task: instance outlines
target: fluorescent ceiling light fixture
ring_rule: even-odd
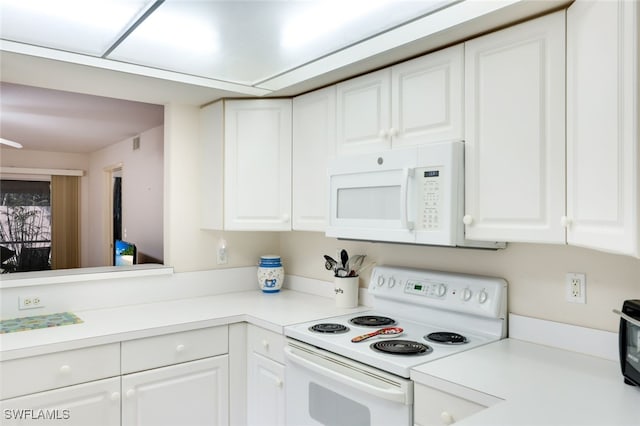
[[[0,33],[3,39],[17,41],[52,48],[72,51],[99,56],[128,26],[132,24],[147,4],[152,3],[148,0],[115,0],[105,1],[71,0],[2,0],[0,15],[1,20]]]
[[[209,55],[215,53],[219,50],[219,38],[215,28],[207,17],[199,14],[191,14],[186,11],[178,11],[173,8],[172,13],[163,13],[162,7],[152,14],[132,32],[129,38],[133,40],[140,46],[161,46],[166,49],[177,49],[188,52]]]
[[[307,10],[302,14],[294,16],[285,26],[282,32],[281,41],[281,47],[292,49],[301,47],[321,38],[336,32],[346,25],[364,17],[393,2],[393,0],[345,0],[341,1],[331,0],[318,2],[316,6]]]

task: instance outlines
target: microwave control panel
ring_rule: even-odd
[[[418,199],[418,212],[416,228],[420,230],[439,230],[442,225],[443,214],[442,209],[443,175],[443,171],[441,167],[431,167],[427,168],[419,168],[415,170],[415,175],[417,183]]]

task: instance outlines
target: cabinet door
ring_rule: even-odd
[[[414,389],[414,424],[420,426],[443,426],[452,424],[487,408],[484,406],[476,403],[441,391],[424,385],[415,384]]]
[[[565,210],[565,15],[562,11],[471,40],[465,44],[466,109],[465,114],[465,210],[466,238],[474,240],[565,243],[565,233],[562,222]]]
[[[2,425],[53,425],[76,426],[120,426],[120,377],[91,382],[87,383],[0,401],[0,410],[2,414]]]
[[[320,231],[324,232],[326,224],[328,190],[327,185],[327,160],[335,155],[335,145],[336,141],[335,124],[336,87],[332,86],[327,88],[300,96],[293,99],[293,170],[292,178],[293,204],[293,230]]]
[[[285,417],[284,365],[269,359],[255,352],[250,352],[248,359],[248,413],[247,417],[249,426],[273,426],[284,425]]]
[[[167,426],[224,425],[228,424],[228,356],[224,355],[122,376],[122,426]]]
[[[337,84],[337,155],[342,156],[380,151],[391,148],[389,131],[390,127],[390,101],[391,72],[388,68]]]
[[[640,20],[638,3],[633,1],[611,1],[605,2],[577,1],[567,10],[567,94],[567,215],[569,219],[567,239],[570,244],[638,256],[638,205],[639,201],[638,174],[639,156],[638,143],[638,24]]]
[[[291,99],[270,99],[268,100],[245,100],[225,101],[225,177],[224,184],[225,230],[291,230]]]
[[[462,140],[463,136],[464,74],[464,45],[457,45],[392,67],[392,126],[391,131],[393,148],[411,145],[416,145],[447,140]]]

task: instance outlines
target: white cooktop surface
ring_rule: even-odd
[[[498,337],[487,334],[471,333],[466,330],[454,327],[439,327],[431,325],[427,325],[403,319],[395,315],[391,315],[378,311],[366,311],[361,313],[335,317],[320,321],[312,321],[285,327],[285,335],[329,351],[397,375],[408,378],[412,367],[498,340]],[[403,328],[403,334],[389,337],[373,337],[363,341],[355,343],[351,342],[353,338],[385,327],[373,327],[353,325],[348,321],[356,316],[375,315],[390,317],[396,320],[394,327],[399,327]],[[402,355],[381,353],[371,348],[371,344],[377,341],[394,339],[409,340],[425,344],[432,348],[431,352],[413,355]],[[454,332],[467,337],[468,343],[452,345],[427,341],[424,336],[430,333],[441,331]],[[309,327],[322,323],[334,323],[343,325],[349,328],[348,332],[339,334],[319,333],[310,331]]]

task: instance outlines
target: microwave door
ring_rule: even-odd
[[[407,168],[343,174],[335,174],[330,176],[330,223],[326,232],[327,236],[350,239],[403,242],[415,243],[415,235],[413,231],[408,205],[411,201],[409,187],[413,169]]]

